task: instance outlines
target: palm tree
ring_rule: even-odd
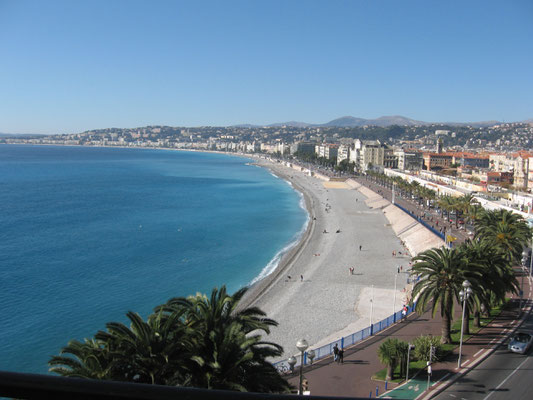
[[[473,203],[475,204],[471,204],[468,208],[466,212],[469,222],[475,226],[476,222],[480,219],[482,215],[485,211],[481,205],[477,204]]]
[[[172,314],[175,309],[185,310],[183,315],[184,321],[193,331],[194,352],[190,365],[190,385],[196,387],[249,391],[274,392],[283,392],[289,390],[290,386],[266,359],[280,356],[283,352],[282,347],[274,343],[262,341],[260,333],[269,333],[272,326],[277,326],[276,322],[265,317],[265,313],[255,307],[238,309],[238,304],[247,289],[241,289],[233,295],[228,295],[224,286],[219,290],[214,288],[210,298],[200,294],[186,298],[173,298],[157,310]]]
[[[475,198],[472,194],[466,194],[461,197],[456,199],[455,198],[456,220],[456,228],[458,228],[459,212],[461,216],[467,213],[474,205],[478,204],[477,200]]]
[[[500,249],[506,256],[509,263],[519,262],[521,258],[521,254],[523,249],[531,239],[532,232],[523,218],[519,215],[510,211],[504,210],[498,210],[494,211],[486,211],[476,223],[476,238],[487,241]]]
[[[463,253],[458,249],[451,249],[443,247],[439,249],[430,249],[421,253],[413,258],[414,264],[411,270],[411,274],[421,277],[413,288],[412,298],[419,297],[416,306],[417,312],[423,312],[428,303],[432,301],[432,312],[434,316],[439,306],[442,318],[442,326],[441,343],[451,343],[450,329],[453,312],[454,303],[459,301],[459,291],[461,290],[463,281],[467,278],[472,284],[473,288],[480,286],[478,282],[481,275],[479,266],[468,262]]]
[[[472,241],[468,241],[461,245],[460,249],[471,264],[472,263],[482,268],[482,279],[480,279],[480,286],[475,289],[468,301],[468,309],[475,310],[476,326],[480,327],[480,312],[490,310],[494,305],[499,304],[505,299],[507,293],[512,292],[516,293],[518,289],[518,282],[514,274],[503,253],[486,241],[476,239]]]
[[[261,340],[261,333],[269,333],[271,327],[278,323],[265,317],[265,313],[254,307],[237,309],[246,289],[239,290],[232,296],[223,288],[213,290],[210,299],[200,294],[187,298],[175,298],[160,306],[145,321],[136,313],[128,312],[129,326],[114,321],[106,325],[107,330],[98,332],[94,339],[83,342],[71,341],[61,352],[61,356],[54,356],[49,362],[52,371],[67,376],[158,384],[264,392],[287,392],[290,386],[267,359],[280,356],[284,351],[279,345]]]
[[[181,313],[177,312],[170,315],[164,315],[160,313],[151,314],[145,323],[138,313],[128,312],[127,316],[131,323],[129,327],[121,323],[113,322],[106,324],[107,332],[100,331],[95,335],[96,339],[105,343],[114,352],[116,368],[120,368],[120,373],[124,376],[124,380],[152,384],[163,384],[180,379],[187,374],[186,367],[191,344],[188,328],[180,322]]]
[[[439,207],[441,211],[441,218],[445,217],[444,216],[444,211],[446,211],[448,220],[449,218],[449,214],[453,207],[453,199],[448,195],[444,195],[439,198],[438,203]]]
[[[380,362],[387,366],[386,380],[390,381],[393,379],[394,371],[399,362],[404,359],[407,353],[407,348],[408,344],[399,340],[395,338],[390,338],[381,343],[378,349],[378,355]]]
[[[83,343],[77,340],[71,340],[68,345],[62,348],[59,356],[52,356],[49,362],[50,367],[49,371],[56,373],[62,376],[80,378],[110,380],[114,380],[113,369],[113,361],[111,355],[103,342],[93,339],[85,339]],[[64,356],[68,354],[71,356]]]

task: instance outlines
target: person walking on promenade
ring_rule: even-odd
[[[338,360],[339,353],[339,349],[337,343],[334,346],[333,350],[334,356],[334,361],[337,362]]]
[[[338,359],[339,363],[343,364],[343,359],[344,351],[341,347],[341,349],[339,349],[338,354]]]
[[[405,318],[407,313],[407,307],[405,304],[402,309],[402,323]]]

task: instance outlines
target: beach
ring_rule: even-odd
[[[295,188],[303,193],[310,218],[307,228],[298,245],[285,255],[274,272],[251,287],[242,305],[257,306],[279,323],[265,339],[283,345],[285,352],[282,358],[298,353],[295,342],[305,338],[313,349],[370,326],[370,318],[375,323],[397,311],[409,300],[407,286],[408,268],[411,257],[404,246],[415,248],[415,242],[424,242],[417,251],[439,244],[427,230],[421,232],[415,221],[401,212],[395,216],[396,208],[378,195],[354,182],[329,181],[315,177],[280,163],[259,159],[256,164],[270,169],[277,176],[290,182]],[[398,235],[416,228],[418,234],[408,243],[403,243]],[[394,227],[398,220],[401,227]]]

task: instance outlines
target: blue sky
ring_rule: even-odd
[[[423,121],[465,121],[496,120],[515,121],[533,117],[533,1],[421,1],[399,0],[323,1],[257,0],[235,1],[44,1],[0,0],[0,132],[67,133],[99,128],[153,125],[191,126],[247,123],[264,124],[293,120],[320,123],[345,115],[368,118],[390,115],[402,115]]]

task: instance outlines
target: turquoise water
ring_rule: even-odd
[[[215,286],[226,284],[231,292],[246,285],[271,268],[280,251],[299,237],[307,219],[300,196],[285,182],[264,169],[247,164],[251,160],[226,155],[156,150],[0,145],[0,348],[0,370],[46,373],[48,359],[72,338],[90,337],[110,321],[125,321],[124,314],[131,309],[145,316],[157,305],[172,297],[210,291]]]

